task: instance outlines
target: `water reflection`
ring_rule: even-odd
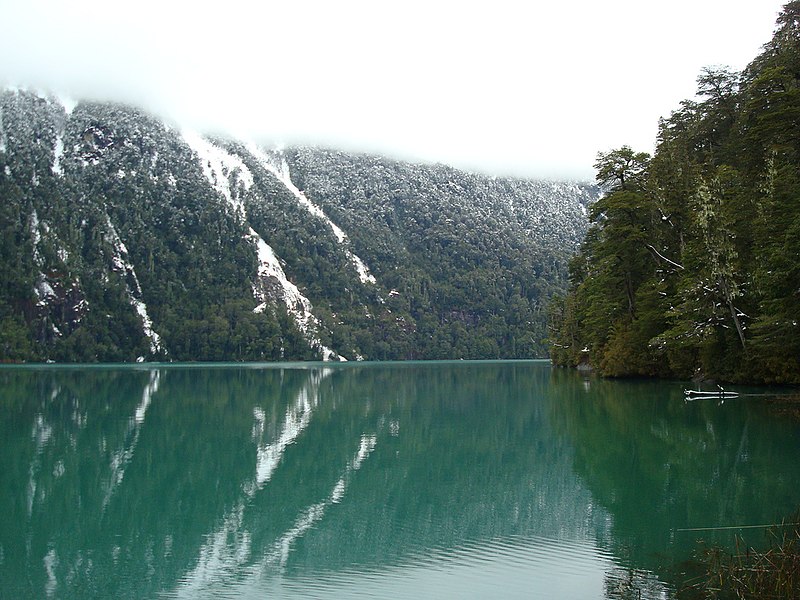
[[[800,499],[797,486],[800,481],[800,430],[796,421],[778,417],[761,398],[722,403],[714,401],[684,402],[680,385],[645,381],[627,382],[622,389],[612,381],[594,380],[588,394],[570,373],[555,371],[554,382],[559,398],[558,409],[553,411],[553,426],[572,440],[575,451],[573,470],[590,487],[594,499],[613,515],[613,529],[598,533],[597,540],[625,564],[647,569],[673,580],[688,566],[683,564],[697,548],[697,540],[731,546],[734,532],[745,537],[748,543],[760,546],[765,540],[766,529],[735,529],[739,526],[779,523],[797,509]],[[690,531],[697,528],[710,528],[703,531]]]
[[[142,425],[145,419],[146,412],[152,400],[153,394],[157,392],[161,375],[160,371],[154,370],[150,372],[150,379],[143,392],[141,401],[136,408],[134,415],[128,420],[128,427],[121,447],[112,454],[109,477],[104,486],[105,493],[102,505],[104,511],[115,490],[124,477],[126,467],[132,459]]]
[[[291,597],[435,598],[443,595],[486,598],[502,588],[504,597],[615,598],[661,598],[671,593],[673,567],[691,551],[696,536],[675,533],[680,526],[771,518],[797,500],[797,429],[753,405],[684,405],[677,385],[591,381],[535,363],[442,363],[262,368],[0,370],[0,512],[0,579],[9,598],[130,597],[134,598]]]
[[[287,447],[294,442],[305,429],[310,421],[313,410],[318,403],[319,380],[328,373],[310,373],[308,380],[299,391],[294,402],[288,406],[276,441],[269,443],[264,441],[266,426],[266,414],[260,406],[254,406],[252,412],[254,421],[251,439],[257,446],[255,472],[253,479],[243,484],[241,497],[233,508],[228,510],[219,527],[207,536],[207,540],[200,549],[197,565],[185,579],[181,590],[186,597],[196,597],[198,591],[227,576],[233,576],[250,557],[250,534],[244,527],[244,514],[249,500],[269,482]]]
[[[254,423],[252,437],[257,446],[255,477],[243,485],[241,499],[225,516],[220,527],[207,536],[207,542],[200,548],[198,562],[188,575],[182,577],[176,593],[177,597],[196,598],[202,595],[216,595],[216,588],[238,578],[245,572],[259,575],[275,564],[281,569],[285,566],[293,543],[322,518],[327,507],[342,500],[352,473],[358,470],[376,444],[376,435],[362,435],[358,451],[346,467],[327,498],[302,510],[293,525],[277,539],[271,548],[253,549],[252,535],[244,518],[253,498],[272,478],[288,447],[296,442],[311,421],[312,414],[320,402],[320,382],[332,372],[325,369],[308,372],[308,377],[293,403],[288,406],[275,442],[264,442],[267,417],[263,409],[257,406],[253,408]]]

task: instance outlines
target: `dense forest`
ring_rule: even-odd
[[[378,282],[387,290],[382,320],[362,325],[371,329],[374,343],[368,350],[371,358],[470,359],[546,357],[547,306],[552,295],[566,290],[568,263],[586,230],[585,215],[588,206],[597,198],[597,187],[585,184],[490,177],[461,171],[442,165],[424,166],[367,156],[310,148],[300,148],[287,153],[293,180],[336,222],[346,230],[359,256],[365,258]],[[330,304],[335,315],[345,314],[341,296]],[[351,327],[352,335],[364,335]]]
[[[699,75],[697,99],[684,101],[669,117],[661,120],[654,156],[624,147],[597,155],[597,180],[606,192],[590,209],[591,225],[579,252],[570,263],[570,292],[551,303],[551,355],[555,365],[588,365],[605,376],[707,377],[726,381],[800,383],[800,1],[785,4],[772,39],[741,74],[726,68],[707,68]]]
[[[313,148],[275,149],[240,140],[212,138],[181,130],[130,106],[100,102],[67,103],[59,98],[23,90],[0,91],[0,361],[110,362],[347,359],[527,358],[547,355],[546,307],[552,294],[566,291],[568,262],[586,231],[586,210],[599,194],[596,185],[497,178],[463,172],[442,165],[416,164]]]

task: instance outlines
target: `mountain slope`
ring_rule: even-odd
[[[465,173],[439,165],[417,165],[311,148],[272,150],[236,140],[209,138],[176,129],[129,106],[88,102],[66,107],[57,99],[19,90],[0,94],[0,270],[0,360],[55,360],[60,361],[356,359],[531,357],[543,354],[544,318],[542,308],[551,294],[564,288],[567,261],[585,231],[585,208],[597,193],[592,186],[492,178]]]

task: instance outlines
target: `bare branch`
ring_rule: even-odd
[[[669,259],[664,256],[654,247],[650,244],[646,244],[646,247],[654,253],[657,257],[671,265],[672,265],[682,270],[686,269],[681,265]]]

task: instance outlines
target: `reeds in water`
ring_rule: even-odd
[[[718,547],[713,547],[705,551],[706,580],[693,587],[695,592],[702,590],[701,597],[718,600],[736,599],[761,600],[775,599],[796,600],[800,598],[800,520],[799,515],[790,521],[772,527],[767,530],[768,548],[763,551],[758,551],[746,545],[738,533],[735,538],[735,550],[730,552]]]

